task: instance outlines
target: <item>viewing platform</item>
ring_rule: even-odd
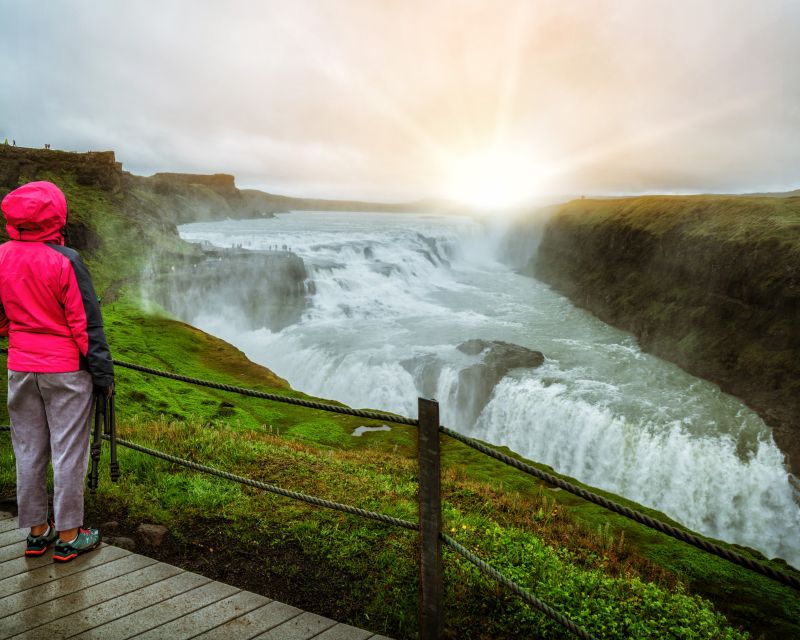
[[[0,511],[0,638],[28,638],[33,639],[88,638],[121,640],[127,638],[176,640],[193,638],[235,640],[239,639],[290,640],[390,640],[380,636],[205,577],[105,543],[98,549],[65,564],[55,564],[50,551],[38,558],[24,558],[26,531],[20,530],[16,518],[10,513]]]

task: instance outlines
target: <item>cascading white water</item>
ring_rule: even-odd
[[[800,567],[800,511],[797,494],[767,427],[752,411],[708,382],[690,376],[673,365],[641,352],[632,337],[600,322],[536,280],[516,274],[498,260],[498,236],[470,219],[430,215],[298,212],[270,219],[189,224],[179,228],[185,240],[255,249],[286,248],[304,259],[314,291],[301,321],[276,332],[265,328],[243,332],[235,317],[243,310],[215,304],[215,291],[203,291],[209,304],[182,319],[231,342],[290,382],[297,389],[359,407],[368,407],[415,415],[418,394],[439,398],[444,422],[455,429],[510,448],[587,483],[619,493],[661,511],[703,533],[756,548]],[[473,338],[505,341],[543,352],[547,360],[541,368],[515,370],[498,384],[477,420],[466,419],[455,400],[464,381],[460,373],[481,359],[456,349],[459,344]],[[251,289],[258,296],[259,280],[255,277]]]

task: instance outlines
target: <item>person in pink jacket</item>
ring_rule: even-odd
[[[30,182],[9,193],[1,202],[10,240],[0,246],[0,336],[8,335],[8,408],[17,469],[17,502],[20,528],[30,527],[25,555],[40,556],[55,541],[54,561],[66,562],[99,545],[100,531],[83,528],[84,503],[83,494],[89,449],[89,421],[93,393],[113,394],[114,374],[113,363],[104,332],[101,313],[91,278],[78,253],[64,246],[62,230],[67,220],[67,204],[64,194],[51,182]],[[48,514],[47,465],[52,460],[54,482],[53,519]]]

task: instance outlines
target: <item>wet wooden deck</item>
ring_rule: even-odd
[[[245,639],[302,640],[389,640],[384,637],[233,587],[120,548],[104,544],[97,550],[64,564],[53,563],[50,550],[42,558],[24,558],[26,531],[20,531],[12,514],[0,512],[0,638],[24,638],[54,640],[60,638],[88,638],[120,640],[124,638],[176,640],[193,638],[229,640]]]

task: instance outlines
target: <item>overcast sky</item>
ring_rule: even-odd
[[[362,0],[185,2],[169,0],[28,2],[0,0],[0,136],[25,146],[85,150],[113,149],[126,169],[145,176],[158,171],[224,172],[236,174],[238,185],[298,195],[392,199],[450,195],[465,175],[464,158],[498,158],[499,171],[508,173],[510,157],[541,194],[784,190],[800,187],[800,1],[745,0],[661,1]]]

